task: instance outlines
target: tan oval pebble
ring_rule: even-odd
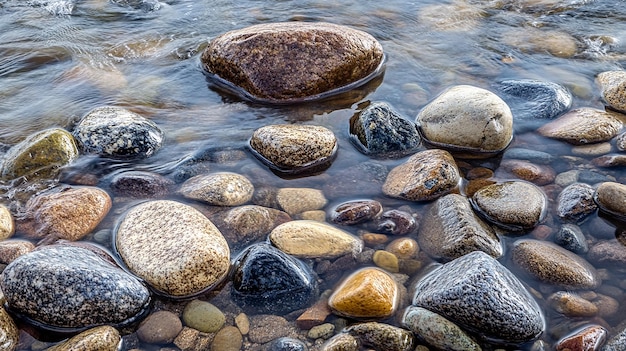
[[[179,191],[184,197],[201,201],[211,205],[222,206],[237,206],[242,205],[251,200],[254,192],[254,185],[244,176],[230,172],[217,172],[211,174],[194,176],[183,183]]]
[[[612,214],[624,217],[626,214],[626,185],[614,182],[604,182],[597,187],[594,196],[595,201],[601,209]]]
[[[250,322],[248,316],[244,313],[239,313],[235,318],[235,323],[236,325],[239,329],[241,334],[243,335],[247,335],[250,329]]]
[[[322,191],[311,188],[282,188],[277,191],[276,200],[279,206],[286,212],[291,215],[294,215],[309,211],[320,210],[327,204],[327,200]]]
[[[387,245],[385,250],[392,253],[396,256],[401,259],[405,259],[414,258],[418,256],[419,250],[419,246],[416,240],[408,237],[402,237],[394,240]]]
[[[574,293],[559,291],[549,296],[548,299],[550,306],[558,312],[570,317],[586,317],[595,316],[598,312],[598,308],[591,302]]]
[[[0,307],[0,349],[10,351],[15,350],[18,344],[19,340],[19,331],[15,323],[9,314],[5,310],[4,308]]]
[[[296,220],[282,224],[277,227],[270,233],[269,238],[272,243],[282,251],[291,255],[301,258],[332,258],[349,254],[355,255],[361,252],[363,245],[362,241],[354,235],[327,224],[315,221],[305,220]]]
[[[389,237],[388,236],[384,234],[373,233],[365,232],[367,233],[362,233],[360,236],[366,245],[370,246],[374,246],[387,243],[389,241]]]
[[[227,242],[215,225],[197,210],[187,205],[178,202],[166,200],[145,202],[130,209],[121,221],[115,235],[116,250],[129,269],[157,290],[173,297],[185,297],[202,292],[215,286],[225,278],[230,268],[230,252]]]
[[[574,145],[590,144],[608,141],[619,133],[622,127],[622,122],[612,114],[602,110],[591,108],[579,108],[568,112],[556,119],[544,125],[537,130],[538,133],[547,137],[566,141]]]
[[[389,272],[394,273],[399,273],[399,266],[398,257],[392,253],[387,251],[381,250],[377,250],[374,254],[372,259],[375,264],[379,267]]]
[[[90,329],[89,329],[73,337],[66,341],[47,349],[47,351],[116,351],[121,341],[121,337],[118,331],[114,328],[110,326],[102,326]]]
[[[296,216],[297,219],[306,220],[312,220],[320,222],[325,222],[326,220],[326,212],[322,210],[314,210],[310,211],[305,211],[297,215]]]
[[[0,205],[0,240],[5,240],[9,238],[14,234],[15,230],[15,225],[13,216],[7,207],[3,205]]]
[[[572,154],[579,156],[598,156],[607,154],[611,152],[612,148],[611,144],[607,142],[602,143],[592,144],[576,146],[572,147]]]
[[[626,113],[626,71],[606,71],[599,74],[596,79],[601,89],[602,97],[606,103],[613,108]]]
[[[353,336],[347,333],[341,333],[334,336],[325,343],[323,345],[321,349],[323,351],[359,351],[359,344],[357,339]]]
[[[243,345],[243,339],[242,335],[237,327],[231,326],[226,326],[217,332],[211,344],[211,351],[239,351]]]
[[[396,282],[389,274],[378,268],[364,268],[355,272],[344,280],[329,298],[329,306],[336,314],[350,318],[363,318],[365,319],[389,317],[395,313],[399,300],[399,290]]]
[[[503,38],[506,43],[515,47],[523,52],[532,53],[548,53],[556,57],[567,58],[574,56],[578,50],[576,39],[569,34],[564,32],[552,30],[542,30],[530,26],[519,28],[513,32],[505,32]]]
[[[35,249],[35,245],[29,241],[23,240],[8,240],[0,242],[0,263],[8,264],[10,263],[20,256],[30,252]]]
[[[605,295],[601,294],[597,294],[597,297],[590,301],[598,308],[598,315],[604,318],[612,316],[617,312],[620,306],[619,301],[612,297]]]
[[[179,316],[169,311],[162,311],[158,311],[151,314],[142,321],[136,332],[139,339],[144,342],[158,344],[166,344],[172,342],[177,335],[182,331],[183,326]]]
[[[501,163],[501,168],[509,172],[519,179],[525,180],[541,186],[553,183],[556,177],[556,172],[551,167],[544,165],[537,165],[529,162],[517,160],[503,160]]]

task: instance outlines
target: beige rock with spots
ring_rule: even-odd
[[[226,276],[230,266],[230,252],[227,242],[212,222],[194,208],[178,202],[166,200],[145,202],[130,209],[121,221],[115,234],[116,249],[123,261],[133,273],[140,277],[157,290],[173,297],[185,297],[199,293],[218,285]]]
[[[556,311],[570,317],[591,317],[597,315],[599,310],[593,303],[572,292],[560,291],[548,296],[548,304]]]
[[[435,199],[448,193],[457,188],[460,178],[460,174],[456,164],[451,154],[446,151],[437,149],[433,149],[420,152],[413,155],[404,163],[392,169],[387,176],[382,188],[383,193],[388,196],[413,201],[426,201]]]
[[[89,329],[73,337],[66,341],[47,349],[47,351],[117,351],[121,341],[121,337],[118,331],[114,328],[110,326],[102,326],[90,329]]]
[[[16,349],[19,341],[19,331],[15,323],[9,314],[5,310],[4,308],[0,307],[0,350],[12,351]]]
[[[397,283],[389,274],[382,270],[377,268],[364,268],[352,274],[343,281],[330,297],[328,302],[329,306],[336,314],[350,318],[361,319],[368,319],[385,318],[394,314],[399,304],[399,289]]]
[[[257,156],[270,167],[279,171],[287,173],[298,173],[313,169],[317,166],[321,167],[330,163],[336,154],[337,146],[337,140],[333,132],[325,127],[309,125],[268,125],[255,130],[250,140],[250,146]]]
[[[183,196],[187,198],[201,201],[211,205],[222,206],[237,206],[242,205],[251,200],[254,193],[254,186],[246,177],[235,173],[227,172],[218,172],[210,174],[194,176],[183,183],[179,191]]]
[[[7,207],[3,205],[0,205],[0,241],[5,240],[9,238],[14,234],[15,230],[15,225],[13,216]]]
[[[622,112],[626,112],[626,71],[608,71],[597,74],[596,80],[600,87],[603,100],[612,108]]]
[[[596,287],[601,283],[597,272],[593,266],[580,256],[557,245],[550,242],[528,239],[522,239],[515,242],[511,251],[511,255],[513,262],[517,267],[533,277],[544,283],[551,284],[567,289],[591,289]]]
[[[419,22],[430,28],[442,31],[461,32],[473,30],[480,24],[482,19],[487,17],[487,13],[483,8],[464,2],[457,1],[452,4],[438,4],[428,5],[421,8],[418,14]]]
[[[355,255],[361,252],[363,245],[362,240],[351,234],[328,224],[316,221],[308,220],[296,220],[279,225],[269,235],[270,242],[282,251],[299,258],[333,258],[349,254]]]
[[[298,214],[308,211],[321,210],[328,202],[322,191],[317,189],[309,188],[282,188],[277,191],[276,198],[278,205],[286,212],[292,216]]]
[[[594,196],[595,201],[601,209],[612,214],[624,217],[626,216],[626,185],[614,182],[604,182],[597,187]]]
[[[291,221],[291,217],[285,212],[275,209],[262,206],[252,205],[245,205],[233,208],[212,218],[214,222],[221,230],[226,239],[232,244],[244,245],[254,241],[263,239],[277,226],[286,222]]]
[[[612,113],[597,109],[591,108],[579,108],[568,112],[556,119],[544,125],[537,130],[539,134],[550,138],[562,140],[574,145],[578,145],[589,144],[608,141],[617,135],[620,131],[622,127],[622,122]]]
[[[481,154],[490,155],[504,150],[512,140],[513,132],[513,117],[509,107],[502,99],[495,94],[485,89],[467,85],[459,85],[447,89],[421,110],[417,116],[416,122],[420,127],[420,132],[426,141],[438,147],[454,151],[460,151],[477,156]]]
[[[0,263],[9,264],[17,258],[21,256],[34,250],[35,249],[35,245],[29,241],[23,240],[6,240],[0,242]]]
[[[95,229],[108,213],[112,205],[112,201],[108,193],[98,187],[77,187],[73,188],[62,188],[57,191],[47,192],[31,198],[26,205],[27,218],[22,219],[21,228],[34,238],[47,238],[48,240],[61,239],[76,241],[81,239]]]
[[[569,34],[561,31],[545,30],[535,28],[529,26],[518,28],[513,32],[507,32],[503,33],[503,41],[508,44],[515,47],[521,51],[527,53],[534,53],[543,54],[548,53],[553,56],[563,58],[568,58],[574,56],[578,51],[578,45],[576,39]]]

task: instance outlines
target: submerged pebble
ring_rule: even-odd
[[[546,137],[563,140],[574,145],[578,145],[589,144],[608,141],[617,135],[620,131],[622,127],[622,122],[611,113],[605,111],[592,108],[580,108],[570,111],[556,119],[544,125],[537,130],[538,133]]]
[[[590,185],[583,183],[573,183],[562,190],[557,199],[557,214],[560,219],[564,221],[578,223],[582,222],[591,214],[597,210],[597,206],[594,200],[595,189]]]
[[[254,186],[246,177],[232,172],[217,172],[204,175],[197,175],[185,181],[181,186],[179,191],[184,197],[204,202],[210,205],[221,206],[236,206],[245,204],[251,200],[254,192]]]
[[[368,322],[353,325],[345,329],[345,332],[352,335],[364,346],[368,346],[378,350],[395,351],[411,351],[415,348],[416,341],[411,331],[384,323],[374,322]]]
[[[415,333],[419,338],[423,339],[431,345],[439,349],[454,351],[480,351],[483,349],[469,335],[455,324],[447,319],[424,308],[413,306],[409,306],[404,313],[402,320],[402,325]]]

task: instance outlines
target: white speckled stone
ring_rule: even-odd
[[[252,198],[254,191],[254,185],[245,177],[236,173],[226,172],[218,172],[216,173],[194,176],[183,183],[179,191],[184,197],[202,201],[211,205],[224,206],[236,206],[245,204]]]
[[[15,240],[14,239],[10,240],[0,241],[0,263],[6,264],[10,263],[20,256],[27,253],[31,252],[35,249],[35,245],[29,241],[23,240]]]
[[[327,200],[322,191],[310,188],[282,188],[277,191],[276,198],[277,203],[284,211],[293,216],[294,215],[302,213],[306,211],[319,210],[323,208],[327,204]]]
[[[599,74],[596,79],[601,89],[602,97],[608,105],[617,110],[624,112],[626,112],[626,71],[607,71]]]
[[[227,242],[212,222],[196,209],[178,202],[166,200],[144,202],[129,210],[121,221],[115,234],[116,250],[131,271],[143,279],[155,289],[172,297],[185,297],[203,292],[220,283],[227,275],[230,265],[230,252]]]
[[[114,328],[110,326],[102,326],[87,330],[73,337],[66,341],[47,349],[47,351],[117,351],[121,340],[120,333]]]

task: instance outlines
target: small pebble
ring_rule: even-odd
[[[206,333],[211,333],[216,332],[221,329],[225,322],[225,316],[219,309],[209,302],[198,300],[197,299],[188,303],[183,312],[183,320],[187,326]]]
[[[231,326],[226,326],[217,332],[211,344],[210,351],[239,351],[243,345],[243,339],[242,335],[237,327]]]
[[[182,331],[183,327],[182,323],[176,314],[168,311],[158,311],[151,314],[144,319],[137,330],[137,335],[141,341],[148,343],[165,344],[172,342],[177,335]]]

